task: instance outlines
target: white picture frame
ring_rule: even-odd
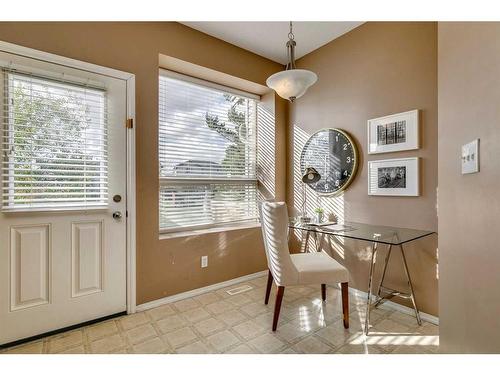
[[[367,121],[368,135],[368,154],[374,154],[419,149],[419,110],[413,110],[387,116],[371,119]]]
[[[416,157],[404,158],[380,160],[368,161],[368,195],[387,196],[420,196],[420,183],[419,179],[420,173],[420,158]]]

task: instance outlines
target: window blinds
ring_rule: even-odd
[[[12,210],[79,207],[98,207],[107,205],[107,141],[106,118],[106,92],[102,90],[20,73],[3,72],[4,83],[2,113],[1,119],[3,124],[2,138],[2,210]]]
[[[208,227],[233,222],[250,220],[257,218],[256,139],[257,100],[218,89],[162,74],[159,79],[159,136],[160,198],[160,229],[167,231],[196,227]]]

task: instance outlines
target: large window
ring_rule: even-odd
[[[222,224],[255,220],[257,215],[256,142],[256,127],[258,98],[191,79],[161,70],[159,81],[159,140],[160,196],[159,208],[160,220],[160,229],[164,232],[217,226]]]
[[[0,72],[0,81],[3,81],[3,90],[0,96],[2,100],[0,120],[3,124],[1,135],[2,147],[2,210],[10,210],[105,206],[107,202],[107,150],[106,117],[106,91],[84,86],[16,72]]]

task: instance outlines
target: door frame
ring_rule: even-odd
[[[127,127],[126,136],[126,195],[127,199],[126,216],[126,299],[127,313],[132,315],[136,310],[136,176],[135,169],[136,163],[135,142],[136,132],[135,109],[135,75],[131,73],[118,70],[38,50],[2,41],[0,41],[0,51],[41,61],[85,71],[110,77],[120,79],[126,82],[126,95],[127,119],[132,119],[133,124],[132,128]]]

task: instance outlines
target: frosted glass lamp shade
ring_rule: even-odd
[[[314,84],[317,80],[317,75],[311,71],[300,69],[291,69],[276,73],[270,76],[266,81],[267,86],[274,90],[282,98],[292,101],[304,95],[308,88]]]

